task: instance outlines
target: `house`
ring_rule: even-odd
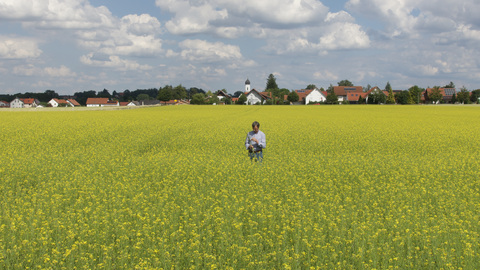
[[[228,98],[231,99],[231,96],[223,91],[224,90],[220,90],[217,92],[217,96],[220,101],[221,101]]]
[[[244,94],[246,95],[247,101],[246,100],[247,105],[264,104],[266,100],[268,100],[272,98],[271,92],[258,92],[257,90],[253,89],[249,92]]]
[[[54,99],[51,99],[48,103],[49,106],[54,107],[64,107],[68,106],[68,104],[66,100],[62,99],[52,98]]]
[[[304,104],[309,105],[307,104],[314,103],[325,102],[326,100],[327,92],[323,91],[323,92],[316,88],[314,89],[307,89],[295,90],[295,91],[299,97],[299,101],[294,104]],[[288,95],[284,95],[284,100],[288,100]]]
[[[361,86],[335,86],[333,90],[335,94],[338,98],[338,100],[341,104],[343,101],[349,101],[349,103],[357,103],[360,96],[365,96],[363,91],[363,87]]]
[[[454,95],[456,95],[456,89],[454,88],[439,88],[439,91],[442,96],[442,99],[444,103],[450,103]],[[429,102],[428,95],[430,95],[432,92],[434,88],[428,88],[422,93],[421,98],[421,102],[427,103]],[[436,104],[440,103],[440,101],[437,101]]]
[[[37,107],[40,103],[37,99],[29,98],[16,98],[11,102],[10,103],[10,107],[13,108],[28,108]]]
[[[4,101],[0,101],[0,108],[6,108],[10,107],[10,104],[8,102]]]
[[[112,101],[107,98],[88,98],[86,103],[87,107],[104,107],[119,106],[119,102],[117,101]]]
[[[81,105],[74,99],[68,99],[66,100],[69,106],[74,107],[80,107]]]
[[[143,100],[138,102],[141,104],[139,105],[143,106],[147,106],[160,105],[161,101],[159,100]]]

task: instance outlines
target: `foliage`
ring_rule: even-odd
[[[425,90],[415,85],[411,87],[410,87],[408,91],[410,92],[410,96],[411,96],[413,103],[414,104],[418,104],[420,103],[421,95],[421,93]]]
[[[462,104],[469,104],[470,102],[470,92],[464,87],[462,87],[460,91],[457,95],[457,101]]]
[[[141,94],[137,96],[137,100],[139,101],[144,100],[150,100],[150,96],[147,94]]]
[[[389,92],[388,93],[388,95],[386,99],[386,104],[395,104],[395,99],[392,88],[389,82],[388,81],[385,88],[385,91]]]
[[[315,84],[310,84],[308,85],[307,85],[306,89],[311,90],[316,89],[317,88]]]
[[[161,101],[166,102],[170,100],[172,100],[173,96],[173,90],[172,86],[168,85],[166,85],[166,86],[160,89],[158,95],[157,99]]]
[[[471,93],[470,100],[471,98],[471,102],[477,104],[479,102],[480,96],[480,89],[476,89],[478,90],[473,90]]]
[[[288,95],[287,100],[292,103],[300,101],[299,100],[299,96],[295,91],[291,91]]]
[[[442,101],[443,96],[440,91],[439,86],[436,86],[432,88],[430,93],[427,94],[428,98],[428,102],[429,101],[433,103],[438,103],[441,99]],[[457,99],[458,101],[458,96]]]
[[[409,91],[405,90],[403,91],[402,91],[398,94],[397,99],[398,104],[404,104],[402,105],[409,104],[413,104],[413,100],[411,96]]]
[[[335,91],[330,91],[332,92],[328,92],[326,99],[326,104],[337,104],[339,103],[338,98],[338,96],[333,92]]]
[[[378,89],[375,89],[367,96],[368,104],[383,104],[385,103],[387,98],[383,92]]]
[[[196,93],[198,94],[194,94],[190,102],[192,104],[196,104],[198,105],[205,104],[205,95],[202,93]]]
[[[276,82],[276,79],[274,75],[272,74],[270,74],[267,79],[267,81],[265,91],[271,91],[279,88]]]
[[[142,109],[117,110],[45,111],[38,113],[19,111],[0,111],[3,126],[0,138],[5,143],[0,154],[0,203],[2,211],[0,217],[0,269],[370,269],[476,269],[480,260],[479,185],[480,173],[479,144],[472,144],[472,138],[480,137],[480,129],[471,121],[480,117],[479,108],[471,106],[449,106],[432,108],[427,106],[261,106],[164,106]],[[252,118],[259,121],[268,139],[262,167],[250,163],[244,145],[245,133],[251,129]],[[46,128],[31,132],[34,125]]]
[[[354,86],[353,83],[348,80],[342,80],[338,82],[337,81],[338,86]]]
[[[242,93],[236,102],[236,104],[240,105],[244,105],[247,100],[247,99],[246,95]]]
[[[444,88],[455,88],[455,84],[452,82],[450,82],[450,83],[444,86]]]

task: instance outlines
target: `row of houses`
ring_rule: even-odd
[[[362,86],[335,86],[333,90],[338,99],[339,103],[347,102],[351,104],[355,104],[359,102],[360,98],[368,102],[369,95],[375,92],[382,93],[386,96],[389,96],[388,91],[382,90],[375,86],[365,93]],[[295,90],[300,99],[293,104],[302,104],[321,103],[327,100],[328,91],[322,91],[318,89],[303,89],[299,90]],[[246,104],[265,104],[267,100],[272,99],[272,92],[260,92],[254,89],[253,90],[243,93],[246,97]],[[444,102],[448,104],[456,93],[456,88],[438,88]],[[427,88],[418,98],[420,103],[428,102],[426,97],[433,91],[433,88]],[[403,91],[401,90],[393,90],[394,95],[395,94]],[[288,94],[283,97],[284,102],[288,100]],[[238,100],[238,98],[231,98],[234,102]],[[219,100],[224,94],[218,96]],[[439,103],[440,101],[435,102]]]
[[[122,102],[111,100],[108,98],[88,98],[86,104],[87,107],[105,107],[126,106],[130,106],[165,105],[187,104],[189,101],[177,100],[172,100],[165,102],[161,102],[158,100],[150,100],[138,101]],[[12,102],[0,101],[0,108],[33,108],[42,107],[38,99],[28,98],[15,98]],[[72,99],[64,99],[52,98],[48,103],[47,107],[77,107],[81,106],[76,100]]]

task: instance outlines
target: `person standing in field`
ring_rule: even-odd
[[[248,133],[245,142],[245,146],[248,151],[249,151],[249,155],[251,162],[255,157],[255,162],[258,161],[261,163],[263,159],[263,151],[266,147],[266,138],[265,134],[261,131],[259,129],[260,124],[256,121],[255,120],[252,124],[252,128],[253,130]]]

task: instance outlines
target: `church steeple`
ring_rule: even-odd
[[[248,78],[247,79],[245,82],[245,92],[250,92],[251,88],[250,86],[250,82]]]

